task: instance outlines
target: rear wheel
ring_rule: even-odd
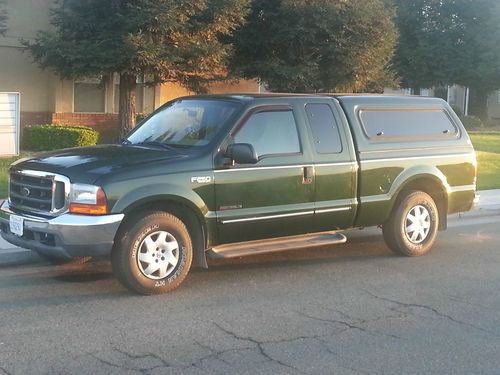
[[[114,272],[123,285],[132,291],[142,294],[158,294],[168,292],[178,287],[187,276],[192,262],[192,243],[188,230],[181,220],[169,213],[163,212],[149,212],[135,223],[131,222],[127,224],[112,254],[112,264]]]
[[[425,254],[430,251],[436,239],[439,219],[438,212],[436,205],[432,198],[426,193],[419,191],[414,191],[405,196],[396,206],[389,219],[383,226],[383,235],[386,243],[390,249],[399,254],[410,256],[420,256]]]

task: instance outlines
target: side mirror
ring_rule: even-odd
[[[234,163],[239,164],[255,164],[259,160],[254,148],[251,144],[243,143],[236,143],[228,146],[226,152],[226,156],[230,158]]]

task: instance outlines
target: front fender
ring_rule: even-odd
[[[155,184],[153,185],[142,186],[128,192],[122,196],[116,201],[111,210],[114,213],[120,213],[128,211],[143,204],[158,200],[169,200],[178,202],[187,205],[200,215],[205,216],[209,213],[209,209],[202,197],[192,190],[173,184]]]
[[[215,227],[216,218],[215,213],[210,211],[204,199],[194,191],[174,184],[155,184],[153,185],[144,185],[128,192],[119,198],[114,205],[112,209],[113,212],[128,213],[142,206],[158,202],[175,202],[176,204],[187,208],[196,215],[198,223],[201,227],[200,237],[194,240],[199,241],[193,250],[195,251],[193,264],[206,268],[208,267],[205,256],[205,247],[214,240],[216,230]],[[206,185],[204,188],[210,189],[210,185]]]

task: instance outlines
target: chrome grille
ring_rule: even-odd
[[[56,214],[65,210],[67,203],[67,192],[69,188],[69,181],[66,177],[45,172],[21,170],[15,170],[10,173],[10,203],[13,208],[26,211],[31,211],[48,214]]]

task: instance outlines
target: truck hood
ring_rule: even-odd
[[[136,168],[141,165],[149,165],[157,161],[170,162],[188,157],[188,155],[176,150],[159,149],[151,147],[132,145],[101,145],[93,147],[65,149],[47,153],[39,154],[31,158],[13,164],[14,168],[19,169],[26,169],[44,171],[60,174],[68,177],[73,182],[92,183],[102,176],[119,170],[121,171],[128,168]]]

